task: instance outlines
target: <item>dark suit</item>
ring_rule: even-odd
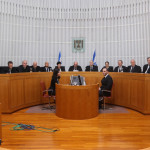
[[[104,96],[102,95],[106,96],[110,96],[110,93],[108,92],[102,92],[102,90],[111,90],[112,89],[113,81],[111,76],[109,75],[108,75],[101,80],[102,87],[101,85],[101,90],[99,92],[99,96]]]
[[[145,73],[148,67],[148,64],[147,64],[143,66],[143,73]],[[147,72],[148,73],[150,73],[150,66]]]
[[[61,71],[65,71],[65,66],[61,66]],[[59,70],[57,66],[54,66],[56,67],[54,68]]]
[[[40,66],[37,66],[35,69],[32,65],[30,68],[32,68],[32,72],[40,72],[41,70]]]
[[[106,69],[110,72],[113,72],[113,66],[108,66],[110,67]],[[103,68],[107,68],[105,66],[101,69],[101,73],[103,69]]]
[[[52,71],[52,67],[41,67],[41,72],[48,72]]]
[[[131,66],[128,66],[127,71],[128,72],[137,73],[141,73],[141,67],[136,65],[135,66],[131,68]]]
[[[85,72],[86,71],[98,71],[98,66],[93,65],[93,67],[91,69],[90,66],[86,66]]]
[[[127,72],[127,68],[124,66],[122,66],[123,71],[122,69],[123,72]],[[117,66],[116,68],[115,66],[114,72],[120,72],[118,70],[119,66]]]
[[[19,68],[19,72],[30,72],[30,68],[27,64],[26,68],[23,68],[23,65],[21,65],[17,68]]]
[[[52,89],[53,90],[52,94],[51,92],[48,92],[49,95],[55,95],[55,83],[59,84],[59,79],[56,77],[52,77],[51,81],[51,85],[50,85],[49,89]]]
[[[0,73],[3,73],[3,71],[1,67],[0,68]]]
[[[18,71],[16,67],[11,68],[13,69],[8,69],[10,68],[8,67],[4,69],[4,73],[17,73]]]
[[[82,70],[81,66],[78,65],[76,69],[74,69],[74,64],[72,67],[71,65],[68,71],[79,70],[77,71],[82,71]]]

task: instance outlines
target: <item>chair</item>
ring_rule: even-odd
[[[105,111],[105,100],[107,99],[111,99],[112,97],[112,91],[114,84],[111,89],[112,90],[102,90],[103,94],[103,108]],[[107,96],[103,93],[110,93],[110,96]]]
[[[40,83],[42,91],[42,94],[43,98],[48,98],[49,100],[49,107],[44,107],[41,109],[53,109],[54,107],[54,105],[51,106],[51,104],[55,104],[55,97],[56,96],[52,95],[53,91],[52,89],[46,89],[45,82],[41,81]],[[51,103],[50,99],[51,101],[51,97],[53,97],[54,102]],[[48,94],[49,90],[51,94],[51,95]]]

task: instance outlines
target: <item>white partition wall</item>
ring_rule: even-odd
[[[37,61],[40,66],[43,66],[45,61],[49,61],[52,67],[56,66],[59,50],[62,54],[62,65],[66,66],[67,71],[69,66],[73,64],[73,61],[77,60],[84,70],[85,66],[89,64],[89,62],[92,58],[93,52],[96,48],[96,57],[99,70],[104,64],[104,62],[108,60],[112,66],[116,66],[118,58],[124,60],[124,65],[129,65],[131,59],[134,58],[141,67],[146,63],[146,59],[150,54],[150,0],[0,0],[0,66],[6,66],[8,61],[12,60],[15,66],[20,65],[23,59],[28,60],[28,64],[31,65],[33,61]],[[81,53],[74,53],[72,50],[72,37],[85,37],[85,52]]]

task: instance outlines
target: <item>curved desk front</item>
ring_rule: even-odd
[[[99,112],[98,103],[99,98],[98,97],[98,93],[99,85],[94,85],[78,86],[64,85],[56,84],[56,115],[59,117],[67,119],[78,119],[76,120],[83,119],[87,119],[92,118],[97,116]]]
[[[50,85],[51,78],[52,76],[52,72],[39,72],[37,73],[28,73],[6,74],[0,74],[0,102],[2,105],[2,113],[11,113],[20,109],[27,107],[44,103],[44,101],[42,98],[42,94],[40,86],[40,81],[45,81],[47,89]],[[110,102],[110,103],[118,105],[127,107],[138,111],[144,114],[150,114],[150,74],[126,73],[110,73],[113,79],[114,84],[112,92],[113,92],[112,98]],[[85,80],[87,85],[97,84],[97,83],[101,84],[101,79],[103,78],[103,74],[100,72],[62,72],[61,75],[60,84],[69,84],[70,82],[70,76],[73,75],[80,75],[85,77]]]
[[[0,144],[1,146],[2,138],[2,125],[1,112],[1,102],[0,105]]]

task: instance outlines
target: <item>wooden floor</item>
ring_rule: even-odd
[[[53,150],[134,150],[145,149],[150,147],[150,115],[143,115],[135,111],[129,110],[129,113],[121,114],[99,114],[99,116],[93,119],[83,120],[67,120],[59,118],[54,114],[50,113],[36,114],[24,113],[26,109],[18,111],[12,114],[2,115],[2,120],[4,121],[16,123],[32,124],[36,126],[40,126],[48,128],[58,127],[60,131],[53,133],[46,133],[34,130],[30,131],[12,131],[9,129],[13,126],[9,125],[2,127],[3,135],[3,142],[0,148],[15,150],[27,150],[32,149],[37,150],[42,149],[42,150],[46,149]]]

